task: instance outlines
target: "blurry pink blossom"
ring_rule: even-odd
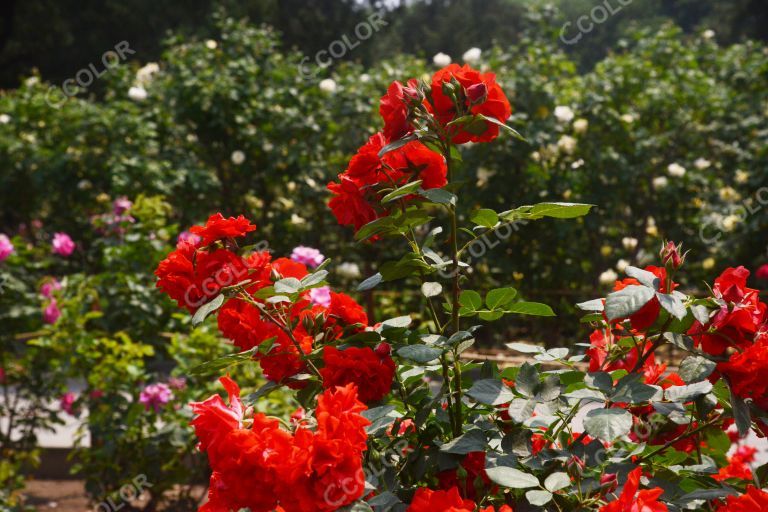
[[[314,268],[320,265],[325,259],[324,255],[317,249],[304,246],[298,246],[293,249],[291,256],[292,260],[303,264],[309,267]]]
[[[73,405],[76,399],[76,395],[72,392],[67,392],[61,396],[59,403],[61,409],[72,416],[76,416]]]
[[[755,274],[758,279],[768,281],[768,264],[764,264],[757,269],[756,274]]]
[[[325,307],[329,307],[331,303],[331,292],[330,287],[326,286],[310,289],[309,295],[310,301],[314,304],[319,305]]]
[[[186,388],[186,379],[183,377],[170,377],[168,380],[168,385],[171,389],[178,390],[182,390]]]
[[[178,242],[184,242],[189,243],[195,245],[201,241],[201,237],[188,231],[184,231],[178,235]]]
[[[40,292],[41,295],[46,298],[52,298],[54,292],[61,289],[61,284],[54,278],[49,278],[41,285]]]
[[[173,397],[173,394],[170,388],[164,383],[155,383],[147,386],[140,392],[139,402],[144,405],[145,409],[148,411],[152,408],[155,412],[159,412],[161,408],[167,404]]]
[[[52,244],[52,252],[61,256],[67,257],[72,254],[75,248],[75,244],[69,235],[65,233],[61,232],[54,233]]]
[[[61,316],[61,312],[57,305],[56,299],[52,299],[50,303],[46,306],[43,312],[43,321],[47,324],[55,324]]]
[[[116,216],[120,216],[131,208],[133,204],[127,197],[122,196],[114,200],[113,205],[113,211]]]
[[[0,262],[1,262],[8,258],[10,254],[14,252],[14,247],[8,236],[4,234],[0,234]]]

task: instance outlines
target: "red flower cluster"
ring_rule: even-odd
[[[722,481],[730,479],[752,480],[752,473],[750,465],[754,460],[758,449],[748,446],[740,446],[733,455],[728,458],[728,466],[719,469],[718,474],[713,476],[714,480]]]
[[[721,305],[720,310],[715,313],[708,324],[704,326],[697,322],[693,326],[689,333],[705,352],[714,355],[721,355],[729,348],[743,350],[751,346],[756,336],[765,324],[766,320],[766,305],[759,300],[759,291],[745,286],[750,273],[745,267],[741,266],[737,268],[728,268],[716,280],[713,288],[714,296]]]
[[[719,507],[716,512],[754,512],[768,510],[768,493],[753,486],[748,486],[746,494],[738,496],[729,496],[724,504]]]
[[[504,124],[511,114],[511,106],[492,73],[481,73],[467,66],[461,67],[454,64],[438,71],[426,92],[416,80],[409,80],[406,87],[399,82],[393,82],[380,102],[380,114],[384,122],[383,130],[370,138],[350,161],[347,169],[338,176],[338,181],[329,183],[328,188],[333,195],[329,205],[340,224],[353,226],[356,230],[377,218],[387,215],[388,211],[379,203],[385,192],[415,180],[422,180],[421,187],[427,189],[443,187],[447,182],[447,167],[443,157],[429,149],[419,141],[412,141],[381,156],[380,152],[386,145],[401,139],[413,131],[416,120],[422,120],[434,132],[456,144],[468,142],[489,142],[499,135],[499,125],[479,118],[465,124],[448,126],[453,121],[465,116],[482,115]]]
[[[667,512],[668,508],[665,504],[658,501],[658,499],[663,493],[663,489],[659,488],[638,491],[639,489],[642,470],[638,467],[630,473],[622,491],[618,499],[605,505],[600,508],[600,512]]]
[[[316,412],[317,427],[315,432],[301,426],[292,434],[281,429],[278,422],[259,413],[251,420],[244,419],[238,386],[227,377],[220,379],[229,393],[229,408],[217,394],[203,402],[190,404],[196,416],[191,422],[200,441],[200,449],[206,451],[213,471],[210,482],[208,501],[200,510],[204,512],[225,512],[247,508],[254,512],[272,512],[279,506],[286,512],[329,512],[350,504],[362,496],[364,488],[362,457],[367,447],[365,428],[371,423],[360,414],[366,407],[357,400],[357,392],[353,385],[327,390],[319,397]]]
[[[360,391],[360,399],[365,403],[379,401],[390,392],[391,386],[395,371],[395,363],[389,355],[379,355],[372,349],[368,347],[360,348],[352,347],[341,350],[332,346],[326,346],[323,355],[324,367],[320,370],[323,380],[323,388],[329,388],[354,383]]]
[[[477,509],[474,501],[467,499],[462,499],[458,489],[454,487],[448,490],[441,490],[435,491],[425,488],[419,488],[414,495],[411,505],[408,507],[407,512],[473,512]],[[507,505],[503,505],[498,510],[498,512],[514,512],[511,507]],[[478,512],[497,512],[493,505],[483,508]]]
[[[456,487],[459,491],[461,496],[472,500],[477,499],[476,483],[481,484],[481,487],[489,486],[492,482],[485,472],[486,452],[472,452],[466,455],[460,464],[463,471],[460,477],[457,469],[453,469],[440,472],[437,476],[441,489],[448,490]]]

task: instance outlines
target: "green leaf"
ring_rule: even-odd
[[[630,316],[638,311],[655,296],[655,291],[651,288],[639,285],[629,285],[621,290],[611,293],[606,297],[605,310],[608,320],[612,321],[617,319],[626,318]]]
[[[206,362],[194,367],[189,371],[191,375],[207,375],[213,373],[220,373],[220,371],[230,366],[242,363],[251,360],[259,347],[255,347],[251,349],[243,352],[233,354],[229,354],[210,361]]]
[[[611,442],[617,438],[628,434],[632,426],[632,415],[627,411],[623,409],[612,408],[610,409],[596,409],[588,412],[584,421],[584,427],[588,434],[601,440]]]
[[[610,397],[611,401],[615,402],[636,404],[645,402],[653,399],[657,396],[661,397],[660,388],[654,387],[640,382],[641,376],[634,374],[630,374],[620,379]]]
[[[511,390],[499,379],[484,379],[474,383],[472,387],[466,392],[467,396],[482,404],[495,406],[510,402],[515,397]]]
[[[370,222],[361,227],[355,234],[354,238],[358,241],[363,241],[375,236],[379,236],[393,232],[395,228],[394,218],[390,216],[386,217],[381,217]]]
[[[511,127],[495,118],[481,114],[476,114],[476,116],[488,122],[496,125],[503,129],[510,134],[516,138],[522,141],[526,140],[521,134]]]
[[[490,209],[481,209],[471,213],[470,217],[470,221],[480,226],[488,228],[492,228],[498,223],[499,219],[498,214],[494,211]]]
[[[494,309],[498,307],[505,306],[513,300],[517,294],[516,288],[508,287],[490,290],[487,294],[485,301],[487,306],[491,309]]]
[[[382,321],[382,329],[393,328],[406,328],[411,324],[412,320],[409,315],[405,315],[393,318]]]
[[[537,220],[545,217],[563,219],[568,219],[580,217],[586,215],[594,205],[576,203],[554,202],[547,202],[534,205],[527,205],[499,214],[504,219],[510,221],[520,219],[533,220]]]
[[[537,345],[533,345],[520,342],[512,342],[504,345],[512,350],[523,353],[535,354],[539,354],[545,352],[544,348]]]
[[[534,475],[521,471],[515,468],[504,466],[496,466],[498,467],[486,468],[486,474],[493,482],[505,488],[520,489],[535,487],[539,487],[539,481]]]
[[[203,322],[207,317],[209,315],[219,309],[224,304],[225,298],[225,294],[220,294],[209,302],[203,305],[196,311],[191,320],[191,325],[196,326]]]
[[[402,186],[387,194],[379,201],[383,204],[393,201],[405,196],[413,194],[418,190],[422,182],[421,180],[415,180],[417,181],[410,182]]]
[[[553,497],[552,493],[546,490],[531,490],[527,491],[525,495],[530,504],[536,506],[542,506],[551,501]]]
[[[458,437],[447,443],[443,444],[440,448],[441,452],[461,455],[478,451],[485,451],[487,442],[485,435],[481,430],[475,428]]]
[[[688,402],[699,396],[709,393],[713,387],[712,383],[707,380],[702,381],[687,385],[679,386],[671,386],[665,390],[665,395],[668,400],[674,402]]]
[[[441,284],[437,282],[426,282],[422,284],[421,289],[423,295],[428,298],[440,295],[443,289]]]
[[[409,143],[418,139],[418,135],[414,132],[406,136],[401,139],[394,141],[386,145],[379,151],[378,155],[380,158],[387,153],[400,148],[408,144]]]
[[[461,292],[459,299],[459,303],[472,311],[476,311],[482,307],[483,302],[481,297],[479,293],[473,290],[465,290]]]
[[[734,394],[733,390],[729,382],[726,381],[730,394],[732,410],[734,418],[740,437],[744,437],[749,433],[751,426],[751,419],[748,405],[746,403],[742,398]]]
[[[371,289],[375,287],[383,281],[383,277],[381,273],[376,273],[363,281],[357,286],[357,291],[365,291]]]
[[[533,302],[518,302],[510,306],[505,310],[509,313],[537,316],[555,316],[555,314],[549,306],[545,304]]]
[[[305,289],[313,287],[319,285],[323,283],[327,277],[329,273],[325,270],[320,270],[309,274],[301,280],[301,287]]]
[[[533,397],[535,395],[536,391],[540,384],[539,374],[536,367],[526,362],[520,368],[515,383],[516,390],[525,396],[529,398]]]
[[[716,369],[716,363],[700,356],[689,356],[683,360],[680,366],[679,373],[680,377],[687,383],[694,383],[705,379]]]
[[[276,293],[281,294],[285,294],[289,295],[299,292],[302,286],[301,280],[293,277],[289,277],[280,280],[275,283],[274,288]]]
[[[400,260],[385,262],[379,269],[379,273],[382,275],[383,281],[391,281],[401,279],[422,272],[428,273],[433,271],[432,267],[426,263],[422,258],[415,254],[411,253],[406,253]]]
[[[430,189],[422,189],[418,191],[419,195],[434,203],[441,204],[446,204],[454,206],[457,204],[457,196],[454,194],[442,188],[434,188]]]
[[[557,491],[565,488],[571,485],[571,480],[568,474],[564,472],[557,472],[551,474],[545,479],[544,486],[547,490],[553,493]]]
[[[663,294],[657,292],[656,297],[663,308],[673,316],[678,319],[682,319],[687,315],[687,311],[683,302],[680,297],[674,294]]]
[[[443,351],[437,348],[424,345],[408,345],[402,347],[397,350],[397,354],[401,357],[423,364],[428,363],[437,359],[441,356]]]

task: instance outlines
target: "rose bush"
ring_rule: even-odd
[[[329,188],[331,210],[339,222],[353,227],[357,241],[375,246],[388,238],[403,240],[407,250],[360,284],[358,291],[405,279],[418,282],[426,311],[375,321],[349,296],[330,290],[330,303],[312,302],[312,291],[327,285],[329,259],[315,267],[240,246],[255,227],[242,217],[213,216],[190,231],[199,237],[180,243],[157,268],[158,287],[190,312],[195,325],[216,314],[220,331],[242,351],[204,364],[207,369],[258,362],[269,382],[243,401],[238,383],[226,375],[221,380],[229,396],[228,404],[217,395],[193,404],[193,427],[212,469],[206,512],[353,510],[451,511],[590,510],[605,512],[760,509],[768,500],[765,466],[752,473],[747,465],[754,453],[747,448],[731,454],[731,448],[749,434],[768,435],[768,391],[760,379],[768,371],[766,306],[747,284],[748,271],[742,267],[726,269],[705,297],[684,294],[678,284],[686,257],[675,243],[662,244],[658,266],[630,267],[608,296],[577,304],[594,330],[584,355],[522,343],[509,343],[509,348],[532,356],[524,365],[506,369],[461,359],[483,328],[506,315],[554,316],[546,304],[521,300],[515,287],[498,287],[482,293],[469,287],[472,265],[467,250],[474,241],[518,221],[545,223],[587,215],[590,204],[551,202],[519,206],[502,211],[463,205],[466,169],[458,144],[493,142],[501,133],[519,137],[507,124],[512,108],[493,74],[450,65],[426,80],[392,84],[380,104],[384,127],[363,146]],[[301,407],[288,422],[253,410],[266,395],[279,389],[292,389]],[[669,345],[687,354],[674,372],[662,355]],[[208,281],[205,293],[188,294]]]

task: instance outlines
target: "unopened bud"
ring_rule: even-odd
[[[600,486],[601,490],[605,493],[609,493],[615,491],[618,486],[617,475],[613,473],[604,473],[600,478]]]
[[[390,355],[391,353],[391,347],[388,343],[384,342],[382,342],[375,347],[374,352],[380,357],[385,357]]]
[[[470,103],[474,105],[482,103],[486,100],[488,91],[486,86],[483,82],[474,84],[466,89],[467,98],[469,99]]]
[[[670,267],[675,270],[679,269],[684,262],[685,256],[680,254],[683,245],[676,246],[672,240],[663,245],[660,254],[663,263],[666,267]]]
[[[566,468],[569,475],[576,477],[581,476],[586,466],[585,462],[579,457],[574,455],[566,463]]]

